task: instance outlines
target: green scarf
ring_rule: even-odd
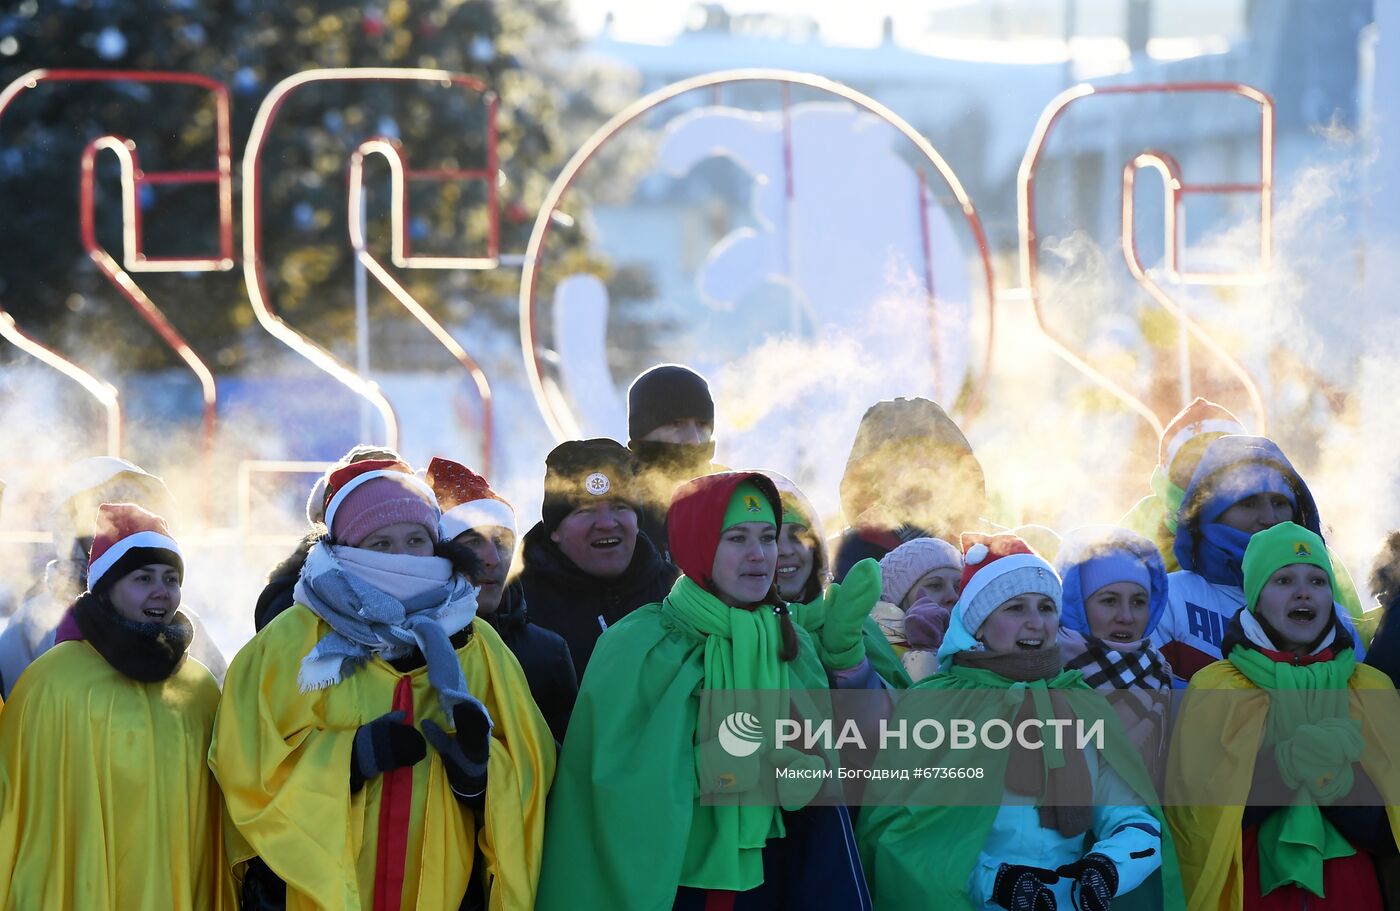
[[[907,689],[913,682],[903,664],[884,634],[879,625],[873,618],[867,617],[861,630],[867,658],[871,665],[884,682],[897,691]],[[819,640],[821,630],[824,624],[824,598],[820,596],[806,604],[790,603],[789,608],[793,622],[806,629],[815,642]]]
[[[1344,649],[1332,660],[1300,666],[1272,660],[1262,652],[1240,645],[1231,650],[1229,661],[1259,689],[1290,692],[1288,699],[1271,700],[1263,746],[1272,746],[1284,784],[1296,791],[1295,803],[1270,815],[1260,827],[1259,873],[1262,895],[1290,882],[1323,898],[1323,865],[1326,860],[1354,855],[1355,850],[1322,814],[1318,804],[1328,804],[1350,792],[1353,782],[1352,764],[1360,759],[1364,746],[1359,722],[1350,717],[1348,682],[1357,665],[1352,649]]]
[[[1051,698],[1050,690],[1070,690],[1088,688],[1080,671],[1060,669],[1053,677],[1022,681],[1012,680],[990,669],[967,666],[954,660],[946,670],[946,674],[939,673],[933,679],[945,678],[934,688],[988,690],[1006,690],[1010,704],[1017,701],[1013,694],[1024,692],[1031,696],[1031,715],[1044,722],[1057,716]],[[1065,759],[1062,751],[1047,741],[1038,752],[1043,756],[1047,775],[1065,766]]]
[[[681,631],[703,639],[703,690],[761,690],[773,693],[773,704],[765,706],[761,717],[769,717],[787,698],[790,679],[788,663],[781,660],[782,634],[779,616],[766,604],[749,611],[727,605],[686,576],[681,576],[661,605],[661,612]],[[780,806],[717,805],[701,825],[693,826],[687,844],[680,885],[702,887],[717,882],[762,882],[762,850],[768,839],[785,836]],[[697,746],[714,737],[721,718],[701,714],[694,738]]]
[[[681,629],[705,638],[704,651],[704,689],[786,690],[789,678],[787,664],[778,657],[782,642],[779,618],[772,608],[761,605],[753,610],[730,607],[688,577],[682,575],[662,603],[662,611]]]
[[[798,627],[799,653],[795,660],[761,669],[739,643],[767,641],[775,654],[781,635],[770,607],[753,613],[723,607],[682,579],[668,601],[639,607],[601,636],[581,686],[551,791],[537,911],[567,911],[578,908],[671,908],[678,884],[741,892],[763,883],[762,847],[740,848],[738,807],[716,805],[700,796],[697,734],[713,742],[719,723],[705,730],[700,715],[708,676],[732,673],[735,679],[784,674],[792,697],[826,688],[828,682],[807,632]],[[764,834],[772,831],[773,810],[756,807]],[[638,863],[638,846],[646,846],[646,863]],[[722,625],[728,635],[701,632]],[[821,782],[787,781],[810,789]]]

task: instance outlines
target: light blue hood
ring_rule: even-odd
[[[1148,622],[1143,638],[1150,637],[1165,611],[1168,600],[1167,574],[1160,552],[1152,542],[1128,530],[1116,526],[1098,525],[1075,529],[1065,536],[1056,560],[1056,569],[1062,580],[1061,626],[1089,637],[1090,631],[1084,604],[1085,597],[1094,593],[1082,591],[1081,567],[1095,556],[1107,550],[1122,550],[1131,553],[1145,564],[1150,581]]]

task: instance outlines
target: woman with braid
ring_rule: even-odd
[[[772,481],[758,472],[729,472],[694,479],[676,491],[667,516],[672,558],[684,573],[663,601],[636,609],[602,635],[583,679],[551,798],[539,911],[594,908],[753,911],[775,909],[869,909],[869,902],[845,807],[810,805],[823,783],[806,775],[829,767],[828,757],[763,740],[742,756],[725,747],[720,725],[703,707],[702,693],[759,692],[779,705],[803,691],[881,686],[864,653],[862,627],[879,593],[879,573],[873,560],[857,566],[829,598],[820,642],[792,619],[773,582],[784,506]],[[793,780],[778,776],[778,769],[799,773]]]

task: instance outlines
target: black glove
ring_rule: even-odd
[[[1055,896],[1049,885],[1058,881],[1060,876],[1055,872],[1042,868],[1002,863],[999,868],[994,883],[992,898],[993,902],[1009,911],[1056,911],[1057,907]]]
[[[1113,861],[1102,854],[1092,853],[1075,863],[1059,867],[1056,872],[1064,877],[1073,879],[1072,894],[1074,906],[1079,911],[1108,911],[1112,900],[1116,896],[1119,879],[1117,868]]]
[[[351,794],[358,792],[367,780],[392,770],[416,764],[426,757],[426,744],[422,734],[412,726],[405,723],[405,712],[395,711],[385,714],[359,727],[354,737],[350,765]]]
[[[241,901],[240,906],[243,911],[286,911],[286,884],[266,864],[261,858],[255,856],[250,859],[245,870],[240,892]]]
[[[484,806],[490,744],[491,722],[482,706],[464,702],[453,706],[455,734],[450,734],[429,718],[422,721],[424,734],[441,756],[450,786],[460,801],[476,809]]]

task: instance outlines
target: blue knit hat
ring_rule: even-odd
[[[1148,617],[1144,635],[1151,635],[1166,609],[1168,590],[1167,576],[1161,554],[1153,542],[1128,530],[1115,526],[1097,525],[1075,529],[1066,535],[1055,565],[1064,583],[1060,625],[1087,636],[1091,634],[1084,602],[1106,584],[1128,580],[1143,585],[1148,595]]]
[[[1285,496],[1296,509],[1297,496],[1288,480],[1276,466],[1260,462],[1242,462],[1227,468],[1214,482],[1212,491],[1201,512],[1202,520],[1207,523],[1214,522],[1226,511],[1240,501],[1259,494],[1279,494]]]

